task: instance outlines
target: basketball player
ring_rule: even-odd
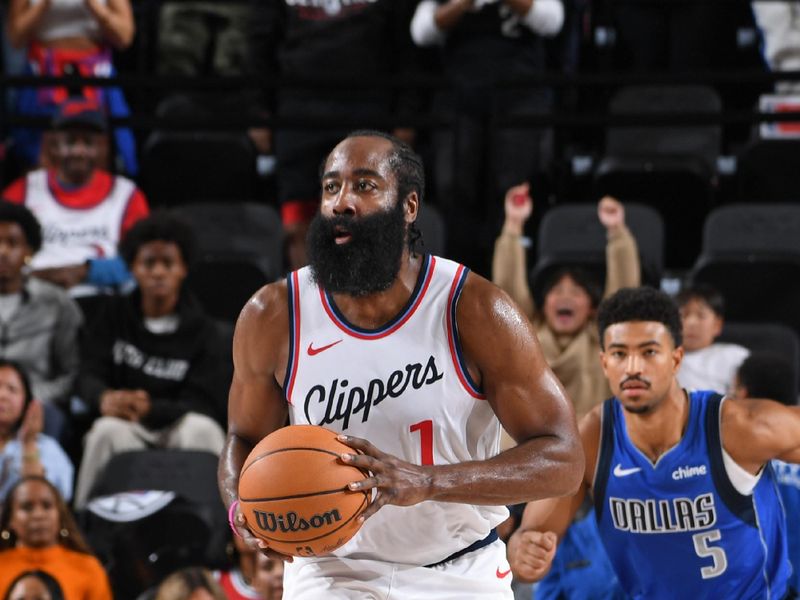
[[[529,503],[521,526],[509,542],[509,557],[515,576],[528,581],[540,579],[548,570],[555,550],[555,539],[560,539],[588,490],[592,493],[601,538],[626,596],[636,599],[785,598],[790,593],[787,582],[792,570],[787,558],[786,523],[769,460],[800,461],[800,409],[765,400],[730,400],[710,391],[685,391],[675,378],[683,357],[680,315],[670,297],[650,288],[622,289],[601,304],[598,317],[603,349],[600,360],[615,396],[586,415],[580,427],[586,457],[584,483],[575,497]]]
[[[504,504],[575,493],[583,462],[571,405],[554,375],[546,365],[529,322],[499,288],[457,264],[413,250],[424,182],[421,159],[404,143],[379,132],[355,132],[339,143],[325,160],[322,178],[321,208],[308,233],[310,266],[260,290],[244,307],[236,328],[233,351],[235,371],[229,399],[229,430],[218,476],[225,504],[236,502],[238,473],[253,445],[286,422],[318,424],[341,432],[354,453],[341,455],[344,462],[370,470],[373,476],[350,486],[354,490],[374,490],[360,533],[331,556],[296,559],[285,567],[285,599],[376,598],[387,599],[512,598],[508,562],[494,528],[508,516]],[[498,455],[501,423],[520,445]],[[239,509],[233,508],[241,535],[248,535]]]

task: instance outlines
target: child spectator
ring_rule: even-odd
[[[747,349],[736,344],[714,342],[722,330],[724,319],[724,300],[721,294],[711,286],[704,283],[682,289],[676,297],[682,321],[683,346],[685,353],[678,375],[678,379],[682,387],[689,389],[710,389],[724,394],[731,390],[737,369],[749,354]]]
[[[81,509],[88,499],[94,482],[112,455],[123,451],[159,447],[203,450],[220,453],[224,440],[222,428],[213,418],[223,386],[221,374],[221,345],[215,324],[183,285],[194,254],[194,235],[188,225],[168,213],[157,213],[137,223],[126,236],[119,250],[139,286],[131,294],[110,298],[104,312],[95,318],[89,331],[79,382],[80,397],[101,413],[86,436],[83,460],[79,470],[75,505]]]
[[[578,418],[611,395],[599,361],[600,345],[594,318],[602,293],[599,287],[583,269],[571,267],[558,270],[544,285],[542,306],[536,306],[528,281],[525,251],[520,241],[524,224],[532,214],[533,204],[527,183],[508,190],[505,201],[506,220],[501,234],[496,242],[493,263],[493,281],[516,301],[533,322],[543,353],[551,368],[564,386],[575,407]],[[608,241],[606,250],[607,270],[605,296],[623,287],[637,287],[640,282],[640,265],[636,242],[625,224],[624,205],[610,197],[605,197],[598,203],[598,218],[607,231]],[[520,205],[514,202],[515,195],[524,200]]]

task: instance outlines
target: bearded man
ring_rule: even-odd
[[[513,598],[505,549],[494,528],[508,515],[505,506],[531,499],[566,495],[575,492],[583,462],[573,411],[561,385],[545,363],[530,322],[499,288],[454,262],[415,251],[418,234],[414,225],[423,199],[424,175],[421,160],[409,147],[392,136],[374,131],[357,131],[340,142],[326,158],[321,175],[321,207],[308,232],[309,266],[259,290],[243,309],[236,328],[233,351],[235,371],[229,398],[229,428],[219,470],[219,486],[236,532],[268,554],[286,560],[284,599],[375,598]],[[238,476],[246,456],[263,437],[287,423],[321,425],[341,433],[339,439],[354,450],[340,456],[342,462],[371,471],[371,476],[348,487],[355,491],[371,490],[372,499],[357,535],[331,555],[292,559],[278,554],[253,537],[258,524],[245,522],[237,505]],[[519,444],[499,452],[501,424]]]

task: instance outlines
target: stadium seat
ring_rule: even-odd
[[[709,283],[724,295],[726,303],[726,317],[735,321],[777,321],[790,326],[800,333],[800,209],[800,205],[786,204],[765,204],[761,205],[735,205],[720,207],[711,212],[705,222],[702,251],[690,273],[692,283]]]
[[[266,272],[262,270],[257,258],[245,256],[204,257],[194,264],[186,281],[188,288],[197,296],[207,313],[213,318],[234,323],[245,303],[262,286],[271,281]]]
[[[675,266],[689,266],[699,250],[701,233],[699,225],[709,208],[713,197],[716,162],[721,146],[721,129],[717,124],[700,125],[659,126],[655,125],[614,126],[607,129],[604,152],[594,173],[595,197],[609,194],[624,200],[633,200],[657,207],[671,230],[667,234],[668,245],[666,249],[669,263]],[[718,113],[721,109],[720,99],[713,89],[702,86],[632,86],[621,89],[611,100],[609,110],[611,115],[641,115],[645,118],[652,113],[679,114]]]
[[[596,274],[601,287],[605,277],[606,247],[606,232],[598,219],[596,205],[580,204],[564,204],[550,209],[543,217],[538,231],[537,260],[531,275],[535,297],[541,302],[541,289],[550,274],[559,268],[569,265],[579,265]],[[625,203],[626,223],[636,239],[640,255],[643,283],[656,286],[660,284],[664,263],[663,249],[664,245],[664,224],[658,212],[651,207],[635,203]]]
[[[256,174],[256,152],[245,131],[206,131],[194,129],[190,131],[155,130],[147,137],[142,150],[142,186],[153,206],[172,206],[195,201],[233,200],[250,200],[255,196]],[[175,95],[163,100],[155,111],[158,117],[177,120],[184,119],[213,119],[214,111],[199,100],[183,95]]]
[[[794,397],[797,397],[800,389],[800,336],[791,328],[783,324],[762,322],[758,323],[734,322],[726,321],[722,332],[717,341],[740,344],[753,352],[777,354],[786,360],[793,368],[797,386],[794,391]]]
[[[800,187],[798,183],[798,173],[800,173],[800,139],[764,139],[751,142],[743,151],[738,159],[737,175],[739,186],[739,199],[744,202],[788,202],[800,200]]]
[[[93,488],[91,498],[116,495],[102,504],[103,511],[91,503],[79,516],[89,542],[108,571],[117,600],[132,600],[147,587],[151,586],[176,569],[198,564],[219,565],[225,560],[225,548],[230,535],[227,523],[227,516],[216,485],[217,456],[210,452],[182,450],[143,450],[117,454],[111,459]],[[145,494],[144,490],[158,490],[169,495]]]

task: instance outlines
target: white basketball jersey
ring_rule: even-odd
[[[428,255],[423,261],[416,286],[404,310],[378,330],[367,330],[349,324],[334,304],[333,298],[312,282],[308,267],[289,276],[290,328],[290,355],[284,386],[292,424],[313,424],[367,439],[380,449],[411,463],[442,465],[490,458],[499,452],[500,425],[488,402],[472,381],[463,363],[456,325],[456,307],[468,270],[452,261]],[[505,507],[427,501],[410,507],[384,506],[334,555],[381,560],[410,565],[433,564],[481,539],[508,516]]]
[[[25,205],[34,213],[42,226],[43,246],[32,259],[31,266],[35,269],[51,268],[84,263],[87,259],[116,256],[122,222],[129,202],[135,190],[135,185],[128,179],[116,176],[108,196],[91,208],[71,208],[59,202],[50,189],[47,170],[40,169],[27,174]]]

